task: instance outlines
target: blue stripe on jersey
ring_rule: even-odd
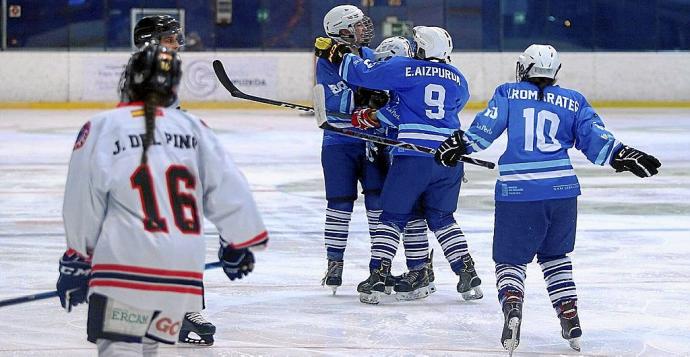
[[[349,96],[352,90],[348,89],[344,89],[342,92],[340,100],[340,112],[343,113],[349,113]]]
[[[382,122],[386,124],[386,126],[395,127],[395,124],[393,123],[379,110],[376,115],[377,119]]]
[[[431,125],[423,124],[402,124],[398,127],[400,131],[410,131],[414,130],[430,132],[435,133],[439,133],[445,135],[446,137],[452,134],[456,129],[444,128],[438,128]]]
[[[474,145],[474,143],[478,144],[482,150],[485,149],[491,145],[491,143],[475,134],[469,132],[465,132],[465,136],[466,136],[472,141],[471,145]]]
[[[615,140],[613,141],[609,141],[600,151],[594,163],[598,165],[603,165],[608,161],[607,159],[609,158],[613,148],[615,147],[618,142],[619,141]]]
[[[568,166],[572,169],[571,161],[568,159],[562,159],[558,160],[553,160],[547,161],[533,162],[510,164],[499,164],[499,170],[502,174],[505,171],[516,171],[537,169],[546,168],[553,168],[563,166]]]
[[[339,73],[343,79],[343,80],[347,81],[348,70],[349,66],[348,66],[351,61],[351,59],[353,55],[351,54],[346,54],[343,62],[341,66],[340,65]]]

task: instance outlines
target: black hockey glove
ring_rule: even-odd
[[[653,156],[623,144],[619,150],[614,154],[610,162],[610,164],[617,172],[628,171],[641,178],[650,177],[658,173],[658,169],[662,164]]]
[[[332,39],[328,38],[321,37],[317,37],[315,41],[315,55],[318,57],[323,58],[327,60],[335,65],[339,65],[342,61],[345,54],[350,53],[351,51],[350,47],[344,44],[335,43]]]
[[[233,248],[229,245],[224,248],[223,248],[222,244],[218,252],[218,256],[225,273],[231,281],[238,279],[242,279],[242,277],[247,275],[253,271],[255,261],[253,253],[248,248],[238,249]]]
[[[60,275],[56,285],[56,289],[62,306],[67,312],[71,312],[72,306],[87,302],[88,284],[91,272],[91,262],[72,250],[68,250],[63,255],[59,262],[59,269]]]
[[[438,147],[435,154],[435,158],[438,163],[443,166],[450,167],[456,166],[461,156],[466,154],[467,152],[463,139],[464,131],[458,129]]]
[[[386,105],[389,100],[389,96],[387,92],[382,90],[376,90],[363,88],[359,87],[354,95],[355,105],[357,107],[367,107],[375,109],[379,109]]]

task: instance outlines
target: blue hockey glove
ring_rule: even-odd
[[[458,129],[437,148],[435,155],[435,159],[441,166],[452,167],[456,166],[461,156],[466,154],[467,152],[463,139],[464,131]]]
[[[231,281],[238,279],[242,279],[242,277],[247,275],[253,271],[255,261],[253,253],[248,248],[238,249],[233,249],[230,244],[224,248],[222,244],[218,252],[218,256],[225,273]]]
[[[65,252],[59,262],[59,269],[60,275],[56,285],[57,290],[61,305],[70,313],[73,306],[87,302],[88,284],[91,271],[91,262],[71,249]]]
[[[616,172],[629,171],[641,178],[650,177],[658,173],[658,169],[662,164],[653,156],[633,148],[626,145],[621,145],[620,149],[613,155],[610,164],[616,171]]]

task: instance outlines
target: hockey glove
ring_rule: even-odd
[[[335,65],[339,65],[342,61],[345,54],[350,53],[351,51],[350,47],[344,44],[339,44],[335,43],[330,39],[326,39],[330,41],[329,42],[320,37],[316,39],[315,46],[315,55],[319,57],[327,60]]]
[[[315,40],[314,48],[316,56],[327,59],[328,53],[333,45],[333,39],[326,37],[317,37]]]
[[[221,245],[218,254],[223,270],[230,280],[240,279],[253,271],[255,261],[253,253],[248,248],[238,249],[232,248],[230,244],[225,248]]]
[[[376,128],[380,127],[380,123],[376,117],[376,110],[368,108],[361,108],[363,109],[358,109],[353,112],[351,118],[351,122],[354,127],[361,129],[367,129]]]
[[[386,105],[389,100],[389,96],[386,91],[369,89],[359,87],[355,93],[355,105],[361,107],[368,107],[374,109],[379,109]]]
[[[450,167],[456,166],[461,156],[466,154],[467,152],[463,139],[464,131],[458,129],[438,147],[435,154],[435,158],[438,163],[443,166]]]
[[[610,164],[617,172],[628,171],[641,178],[650,177],[658,173],[658,169],[662,164],[653,156],[626,145],[621,145],[620,149],[613,155]]]
[[[60,275],[56,287],[62,307],[71,312],[72,306],[87,302],[88,284],[91,271],[91,264],[90,260],[80,255],[75,251],[70,249],[65,252],[59,262],[59,269]]]

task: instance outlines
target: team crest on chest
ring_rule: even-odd
[[[73,148],[73,152],[74,151],[82,147],[86,142],[88,136],[90,132],[90,126],[91,126],[90,122],[86,122],[79,132]]]

